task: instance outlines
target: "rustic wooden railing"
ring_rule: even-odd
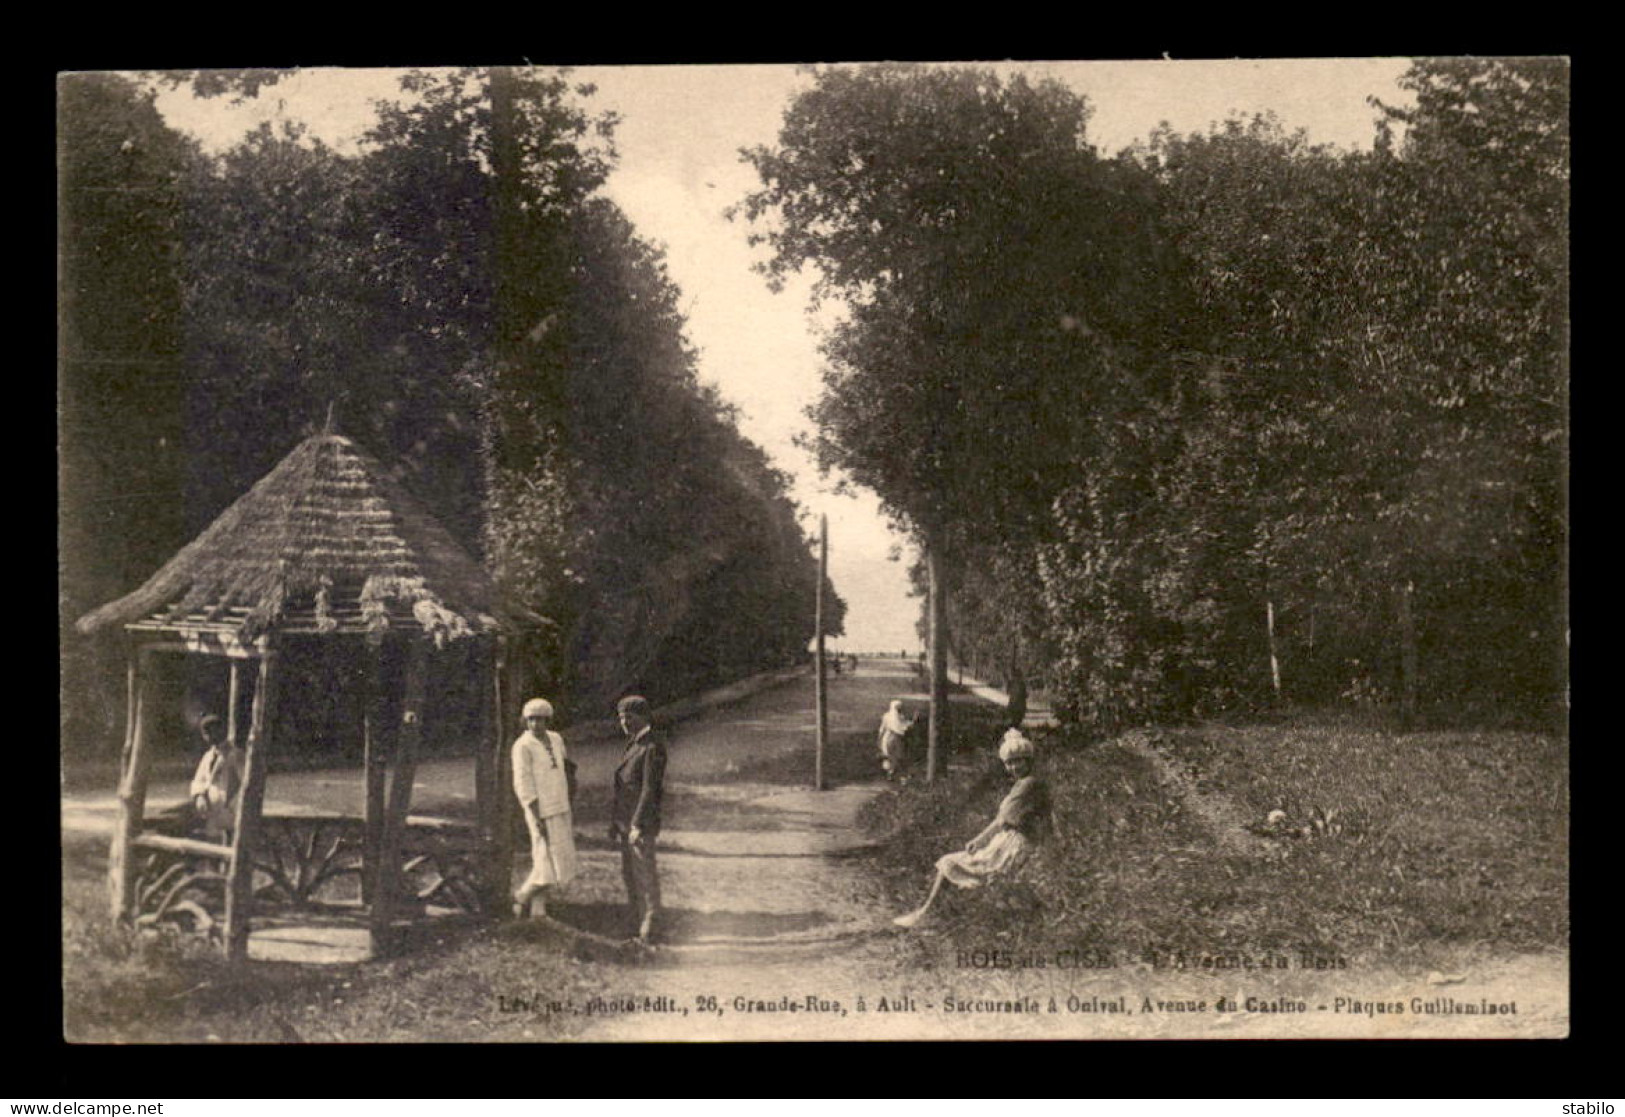
[[[361,818],[339,815],[265,815],[254,846],[253,914],[293,914],[301,911],[366,916],[362,877],[365,824]],[[185,930],[217,936],[223,931],[227,873],[233,846],[185,836],[183,821],[150,820],[130,842],[136,864],[134,920],[137,926],[176,925]],[[409,818],[399,852],[399,894],[391,908],[397,917],[415,918],[486,912],[480,876],[484,844],[474,825],[439,819]]]

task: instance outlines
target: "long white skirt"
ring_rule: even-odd
[[[572,816],[568,811],[543,818],[540,832],[528,815],[526,819],[531,839],[532,870],[521,886],[525,888],[565,884],[578,874],[578,858],[574,840]]]
[[[1008,876],[1019,870],[1029,855],[1029,842],[1018,830],[1004,827],[984,846],[974,853],[962,851],[948,854],[937,860],[936,869],[951,883],[962,888],[974,888],[982,886],[994,878]]]
[[[880,736],[879,749],[882,760],[882,769],[889,773],[898,770],[902,765],[904,758],[904,736],[888,730],[882,730]]]

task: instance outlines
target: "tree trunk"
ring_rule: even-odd
[[[126,734],[122,752],[119,791],[119,813],[111,843],[109,862],[110,905],[113,919],[119,922],[133,917],[135,908],[133,843],[142,831],[150,761],[149,736],[151,677],[153,670],[150,653],[131,647],[127,670],[127,701]]]
[[[927,540],[926,553],[928,578],[929,652],[931,681],[926,776],[927,783],[935,780],[940,763],[944,762],[942,750],[947,739],[949,708],[947,689],[946,597],[942,582],[939,548],[933,539]]]
[[[411,900],[402,870],[405,833],[411,802],[421,730],[428,666],[427,639],[415,636],[409,643],[397,723],[392,728],[393,744],[388,765],[388,793],[383,817],[378,868],[369,915],[375,956],[392,951],[396,943],[392,925],[396,913],[406,908]]]
[[[815,687],[816,727],[815,760],[815,790],[825,790],[824,764],[828,730],[824,619],[828,547],[827,516],[820,516],[820,554],[815,596],[815,629],[816,651]]]
[[[1028,702],[1028,689],[1018,647],[1013,647],[1008,672],[1006,721],[1011,728],[1020,729],[1024,723]]]
[[[1399,589],[1399,619],[1401,634],[1402,681],[1400,711],[1402,727],[1409,729],[1415,724],[1416,715],[1418,680],[1418,658],[1413,610],[1414,582],[1407,580]]]
[[[363,800],[363,858],[361,880],[362,903],[370,906],[374,901],[382,849],[383,820],[386,801],[386,736],[384,724],[382,648],[367,647],[362,653],[364,661],[361,684],[362,702],[364,795]]]
[[[496,352],[500,373],[514,370],[524,330],[516,274],[524,252],[521,204],[523,165],[519,134],[517,78],[511,67],[493,67],[489,73],[491,170],[495,258],[493,279],[495,300]]]
[[[1281,676],[1279,662],[1273,601],[1266,599],[1266,613],[1268,652],[1271,677],[1273,700],[1278,705],[1281,700]]]
[[[495,359],[491,386],[481,395],[480,436],[485,508],[485,556],[489,565],[496,553],[496,535],[493,525],[500,467],[513,464],[504,460],[512,441],[504,437],[503,392],[516,357],[517,301],[510,269],[517,252],[520,226],[518,222],[520,155],[515,128],[515,81],[510,67],[492,67],[488,76],[488,89],[491,105],[490,129],[491,189],[492,220],[495,241],[492,282],[494,287],[493,346]]]
[[[234,815],[232,853],[227,876],[224,942],[228,963],[237,964],[246,960],[253,901],[254,855],[260,830],[269,751],[273,742],[278,681],[277,672],[279,654],[269,641],[261,654],[251,713],[243,776]]]
[[[1316,655],[1316,634],[1317,606],[1312,599],[1310,607],[1307,632],[1307,647],[1303,674],[1315,699],[1320,701],[1323,691],[1323,681],[1318,659]]]

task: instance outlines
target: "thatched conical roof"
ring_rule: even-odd
[[[328,433],[309,437],[139,589],[84,616],[77,625],[85,633],[120,624],[145,631],[214,631],[247,640],[268,631],[376,635],[395,628],[420,629],[440,642],[494,629],[495,590],[485,571],[413,497],[387,476],[380,463],[344,436]]]

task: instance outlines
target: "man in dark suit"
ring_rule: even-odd
[[[652,730],[648,701],[639,696],[628,696],[617,704],[620,727],[627,737],[626,751],[614,774],[614,796],[609,838],[620,850],[623,875],[633,916],[638,922],[637,938],[646,942],[652,938],[660,904],[660,891],[656,858],[656,841],[660,827],[664,777],[667,763],[667,746],[663,736]]]

